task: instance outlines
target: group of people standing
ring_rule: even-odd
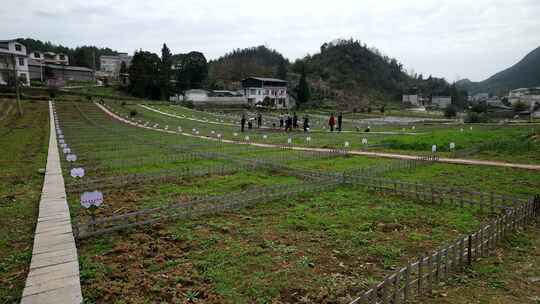
[[[297,114],[295,111],[291,117],[288,113],[285,118],[285,115],[280,115],[280,121],[279,119],[280,124],[279,129],[283,129],[287,132],[291,132],[294,129],[298,129],[299,127],[299,122],[298,124],[299,119]],[[303,128],[304,132],[308,132],[310,128],[309,125],[309,118],[306,114],[303,119]]]
[[[251,118],[248,120],[246,119],[246,115],[244,114],[242,114],[241,121],[241,132],[244,132],[245,130],[246,123],[247,121],[248,129],[252,129],[253,127],[253,125],[252,120],[256,120],[257,124],[257,128],[261,128],[262,124],[262,114],[260,113],[258,113],[256,117],[257,118]]]
[[[333,132],[336,125],[336,119],[334,115],[334,113],[332,113],[329,119],[328,124],[331,132]],[[343,116],[342,112],[340,112],[337,117],[337,131],[340,132],[342,131],[342,126]]]
[[[283,129],[287,132],[290,132],[294,129],[299,129],[299,120],[298,116],[295,111],[292,116],[288,114],[286,116],[282,114],[279,118],[279,128]],[[262,114],[259,112],[255,118],[246,119],[246,114],[242,114],[241,123],[241,132],[245,132],[246,122],[248,129],[252,129],[253,125],[252,120],[256,120],[257,128],[261,128],[262,124]],[[332,113],[328,121],[328,125],[332,133],[335,130],[341,133],[342,129],[343,115],[341,111],[337,117]],[[303,118],[303,131],[307,133],[310,129],[309,122],[309,118],[306,114]],[[276,126],[274,123],[273,125],[274,129]]]

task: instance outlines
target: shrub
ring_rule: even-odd
[[[450,118],[458,116],[457,115],[457,111],[456,107],[452,105],[448,105],[444,110],[444,115],[446,118]]]
[[[124,101],[122,101],[121,104],[122,107],[126,106],[126,102]]]
[[[529,106],[525,103],[521,101],[517,101],[517,102],[513,104],[513,108],[514,112],[518,113],[524,111],[528,110],[529,108]]]
[[[488,122],[488,119],[486,114],[482,113],[477,113],[472,111],[468,113],[465,119],[465,122],[468,123],[483,123]]]
[[[55,98],[58,92],[58,89],[55,87],[49,87],[48,91],[49,93],[50,98],[53,99]]]
[[[486,113],[487,111],[487,104],[484,102],[480,102],[472,106],[471,111],[477,113]]]
[[[130,117],[133,117],[137,115],[138,114],[137,110],[133,109],[130,111]]]

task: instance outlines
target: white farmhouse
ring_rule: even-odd
[[[0,85],[6,85],[11,75],[16,74],[18,79],[20,79],[24,85],[28,86],[30,84],[29,80],[28,63],[28,57],[26,47],[15,40],[0,40]]]
[[[437,107],[443,109],[452,104],[452,98],[449,96],[433,96],[431,101],[431,105],[435,107]]]
[[[403,95],[402,99],[402,103],[407,104],[415,105],[416,106],[420,105],[420,99],[418,95],[414,94],[415,95]]]
[[[256,77],[249,77],[241,81],[243,92],[249,106],[256,106],[260,105],[278,109],[289,108],[290,105],[287,87],[289,82],[280,79]]]
[[[121,64],[125,62],[126,68],[130,66],[132,58],[132,56],[129,56],[128,53],[120,53],[117,55],[106,55],[100,56],[100,71],[102,75],[106,77],[110,77],[114,79],[118,79],[120,75]]]
[[[532,109],[540,103],[540,87],[534,87],[532,88],[521,88],[510,91],[508,96],[508,100],[512,105],[518,102],[522,102],[528,105]]]

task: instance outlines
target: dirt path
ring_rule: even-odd
[[[540,170],[540,165],[509,163],[496,161],[468,159],[448,158],[439,158],[439,162],[464,165],[474,165],[491,166],[511,168],[534,170]],[[111,117],[128,124],[141,128],[150,129],[156,131],[174,134],[180,134],[186,136],[199,138],[207,140],[219,141],[219,139],[186,133],[167,130],[157,129],[150,127],[141,125],[117,115],[113,113],[102,105],[95,103],[98,107]],[[348,154],[361,156],[382,157],[387,158],[408,160],[417,158],[417,155],[413,155],[378,152],[373,152],[354,150],[349,150]],[[280,148],[281,146],[272,144],[252,143],[241,142],[230,140],[221,139],[220,141],[225,143],[240,144],[248,144],[253,146],[269,148]],[[330,152],[332,149],[321,148],[299,147],[292,147],[289,149],[300,151],[307,151]],[[160,111],[149,108],[149,110],[155,111],[159,113]],[[174,115],[162,112],[165,115],[175,116]]]

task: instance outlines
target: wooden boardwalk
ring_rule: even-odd
[[[65,189],[56,137],[54,116],[51,102],[49,102],[50,120],[50,137],[46,170],[39,208],[39,214],[36,228],[30,269],[22,297],[21,303],[25,304],[36,303],[44,304],[49,303],[61,304],[66,303],[82,303],[82,297],[79,274],[79,268],[77,250],[73,234],[69,209],[67,202]]]
[[[469,159],[451,158],[439,158],[439,162],[446,163],[464,165],[473,165],[490,166],[511,168],[533,170],[540,170],[540,165],[529,164],[511,163],[497,161]],[[180,133],[175,131],[158,129],[137,124],[134,122],[119,116],[113,113],[103,106],[95,102],[97,106],[110,116],[120,121],[137,127],[173,134],[181,134],[185,136],[201,138],[202,139],[217,141],[219,139],[199,135],[195,135],[188,133]],[[381,152],[373,152],[357,150],[348,150],[347,152],[352,155],[378,157],[409,160],[407,159],[416,159],[419,155],[412,155]],[[280,147],[279,145],[258,143],[248,143],[222,139],[220,142],[238,144],[248,144],[254,146],[270,148],[276,148]],[[300,151],[328,152],[333,150],[324,148],[316,148],[296,146],[292,146],[290,149]],[[164,115],[171,116],[172,114],[165,113],[148,107],[148,109]]]

